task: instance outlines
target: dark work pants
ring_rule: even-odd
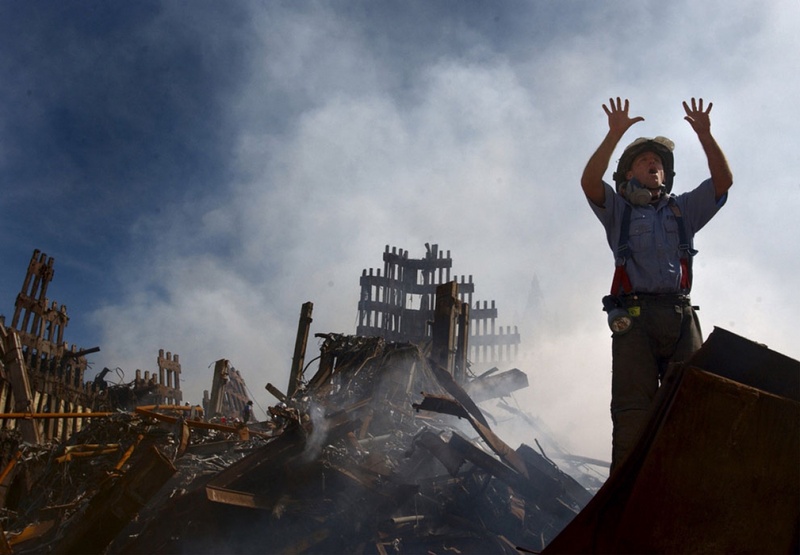
[[[698,316],[688,300],[674,295],[640,296],[637,300],[625,299],[624,306],[640,305],[640,315],[633,318],[633,327],[626,333],[621,335],[615,334],[612,339],[612,390],[611,411],[613,426],[611,471],[615,469],[630,452],[647,420],[654,396],[669,365],[687,360],[702,345],[702,336]]]

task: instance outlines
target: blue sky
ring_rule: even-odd
[[[708,175],[700,146],[683,116],[681,102],[694,96],[713,101],[712,130],[729,159],[735,182],[727,205],[698,236],[694,298],[706,333],[718,325],[798,359],[798,254],[800,183],[798,175],[799,7],[796,1],[434,2],[193,2],[0,2],[0,237],[0,312],[10,318],[33,248],[55,257],[56,271],[48,296],[67,306],[71,319],[65,338],[81,347],[100,345],[88,377],[105,366],[122,368],[129,380],[135,369],[152,370],[159,347],[181,355],[185,399],[197,402],[210,384],[213,361],[225,357],[241,370],[261,407],[273,401],[263,389],[265,383],[286,384],[301,303],[314,302],[312,333],[354,333],[361,270],[380,267],[384,245],[401,247],[420,258],[428,241],[452,252],[455,273],[474,275],[477,299],[497,300],[502,325],[520,325],[525,353],[517,365],[529,374],[531,387],[517,398],[524,409],[542,418],[572,452],[606,459],[610,450],[610,342],[599,300],[609,288],[613,262],[602,231],[577,185],[584,163],[607,130],[601,105],[611,96],[629,97],[632,114],[646,117],[622,141],[662,134],[676,141],[676,193],[694,186]],[[534,280],[543,294],[537,303],[527,303]],[[519,441],[533,442],[521,428]]]

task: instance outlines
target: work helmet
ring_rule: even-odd
[[[640,137],[627,146],[624,151],[619,160],[616,171],[613,176],[618,194],[622,185],[628,181],[626,177],[627,172],[631,169],[634,159],[644,152],[655,152],[661,159],[664,172],[664,183],[667,195],[671,192],[673,184],[674,173],[674,155],[673,157],[674,144],[672,140],[662,136],[658,136],[653,138]]]

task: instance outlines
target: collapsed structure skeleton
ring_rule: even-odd
[[[513,552],[519,544],[540,550],[587,502],[592,494],[541,453],[524,444],[513,450],[492,431],[488,419],[475,403],[507,395],[528,384],[526,376],[516,368],[502,373],[495,368],[475,377],[467,368],[469,306],[459,299],[457,282],[428,283],[437,289],[431,338],[414,342],[388,341],[384,338],[323,334],[317,372],[307,377],[304,361],[312,304],[303,305],[287,393],[268,383],[279,402],[269,409],[272,421],[248,426],[201,421],[201,407],[180,406],[178,355],[159,353],[162,370],[118,387],[103,387],[99,379],[85,387],[84,401],[75,413],[49,413],[63,422],[73,422],[68,433],[48,434],[49,444],[24,439],[20,432],[42,430],[29,400],[17,425],[4,429],[0,489],[6,552],[154,553],[239,551],[264,553],[337,552],[389,553],[438,552]],[[33,286],[26,307],[34,317],[28,329],[39,346],[48,304],[44,295],[52,272],[37,280],[53,263],[36,251],[29,272]],[[17,365],[16,377],[23,374],[32,349],[21,355],[14,347],[18,332],[1,324],[3,333],[4,377]],[[237,372],[237,395],[225,395],[216,387],[204,404],[220,413],[224,399],[243,402],[243,383]],[[18,388],[6,380],[6,403],[17,396]],[[29,386],[23,395],[41,404],[44,397]],[[230,375],[228,361],[220,360],[214,373]],[[87,363],[72,346],[81,376]],[[169,401],[166,405],[139,406],[143,399]],[[61,331],[66,324],[66,309],[56,310]],[[443,266],[441,257],[432,256],[432,263]]]

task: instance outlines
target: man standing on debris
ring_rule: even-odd
[[[691,99],[691,106],[684,101],[685,118],[697,135],[708,161],[710,177],[691,191],[677,195],[671,193],[674,173],[673,142],[664,137],[638,138],[626,148],[613,175],[616,189],[602,181],[613,152],[626,131],[644,117],[629,117],[629,102],[618,97],[602,107],[608,117],[608,133],[588,162],[581,179],[581,185],[592,209],[604,227],[616,264],[611,293],[602,300],[612,331],[612,472],[626,456],[639,436],[660,383],[669,364],[686,360],[703,343],[699,321],[690,300],[692,258],[696,252],[692,247],[693,237],[723,206],[732,183],[732,175],[725,157],[710,131],[711,102],[704,110],[703,99]]]
[[[253,401],[249,400],[243,408],[242,411],[242,420],[245,425],[248,423],[252,415],[253,405]]]

